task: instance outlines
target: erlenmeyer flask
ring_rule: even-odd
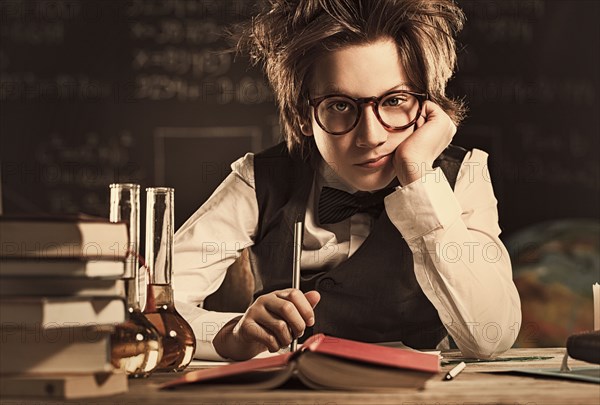
[[[162,338],[163,344],[163,357],[156,370],[163,371],[181,371],[191,362],[196,346],[196,342],[193,330],[185,320],[177,311],[174,304],[173,291],[171,283],[173,248],[174,220],[174,190],[170,188],[147,188],[146,223],[146,262],[148,266],[150,275],[150,282],[148,292],[148,298],[144,313],[157,329]]]
[[[126,269],[123,277],[125,284],[128,315],[125,322],[117,325],[111,337],[111,362],[114,367],[123,371],[131,377],[147,377],[157,366],[163,354],[162,338],[150,321],[145,317],[140,306],[138,283],[139,231],[140,186],[136,184],[110,184],[110,222],[122,221],[128,223],[129,241],[128,246],[118,247],[127,251]]]

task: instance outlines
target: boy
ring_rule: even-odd
[[[293,338],[318,332],[367,342],[399,341],[416,348],[436,348],[449,333],[465,356],[488,358],[507,350],[515,340],[520,324],[520,301],[512,279],[509,257],[500,240],[496,202],[486,169],[487,155],[479,150],[468,151],[450,144],[465,110],[461,103],[444,95],[456,61],[454,35],[462,28],[463,14],[451,0],[420,0],[277,1],[243,30],[241,45],[249,48],[252,56],[263,64],[276,96],[286,143],[255,155],[249,154],[232,164],[233,171],[200,209],[178,230],[175,240],[175,291],[178,308],[194,329],[198,339],[196,357],[245,360],[265,350],[275,351],[288,345]],[[255,302],[242,314],[210,312],[200,308],[204,298],[219,288],[227,268],[244,248],[249,246],[256,286]],[[293,224],[298,218],[304,221],[300,290],[291,289]]]

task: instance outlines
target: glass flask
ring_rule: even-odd
[[[110,222],[122,221],[128,224],[129,242],[128,246],[118,247],[127,251],[126,266],[123,278],[126,290],[126,298],[127,318],[125,322],[117,325],[115,330],[111,336],[111,362],[114,367],[121,370],[131,377],[147,377],[157,366],[163,354],[162,340],[157,330],[142,312],[140,305],[139,276],[138,268],[140,223],[139,219],[140,205],[140,186],[136,184],[110,184]]]
[[[145,315],[155,326],[162,338],[163,344],[163,356],[156,370],[163,371],[181,371],[191,362],[196,346],[196,341],[192,328],[177,311],[174,304],[173,290],[171,283],[173,250],[174,218],[174,190],[170,188],[146,188],[146,207],[146,262],[149,269],[150,279],[145,310]]]

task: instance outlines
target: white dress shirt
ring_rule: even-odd
[[[465,356],[487,358],[501,353],[511,347],[517,337],[521,321],[520,300],[513,281],[509,256],[499,237],[497,206],[487,166],[487,153],[476,149],[468,153],[459,172],[454,193],[440,168],[428,172],[420,179],[395,191],[385,198],[385,209],[391,221],[402,234],[413,254],[416,279],[424,293],[437,310],[442,322]],[[200,308],[206,297],[216,291],[224,279],[227,269],[245,248],[252,245],[256,232],[259,214],[254,182],[253,154],[248,154],[232,164],[232,172],[201,207],[193,214],[175,234],[174,291],[177,309],[191,325],[196,335],[197,345],[195,358],[220,360],[211,341],[223,325],[240,314],[208,311]],[[350,192],[357,191],[338,178],[328,165],[322,162],[312,187],[306,214],[301,266],[302,270],[333,267],[349,258],[368,237],[374,221],[369,214],[360,213],[336,224],[319,225],[315,217],[319,193],[324,185]]]

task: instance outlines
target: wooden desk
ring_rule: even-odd
[[[600,404],[600,385],[596,384],[554,379],[546,379],[523,376],[485,373],[488,371],[508,370],[515,368],[559,368],[565,348],[547,348],[545,349],[512,349],[500,357],[525,356],[552,356],[552,359],[529,361],[468,364],[466,369],[454,381],[442,381],[443,373],[428,381],[424,391],[400,390],[395,392],[379,393],[363,393],[282,389],[250,393],[214,392],[209,393],[191,390],[181,391],[158,391],[155,386],[176,377],[174,373],[157,373],[145,380],[130,380],[130,392],[117,396],[69,401],[65,403],[112,404],[130,405],[135,404],[153,405],[203,404],[210,405],[230,404],[243,405],[297,405],[392,404],[420,405],[425,404],[524,404],[531,405],[554,404]],[[60,403],[56,401],[9,399],[3,398],[0,403],[18,405],[56,403]],[[451,359],[461,355],[456,352],[444,352],[444,359]],[[570,359],[569,366],[583,366],[588,364]],[[444,366],[444,373],[453,366]]]

